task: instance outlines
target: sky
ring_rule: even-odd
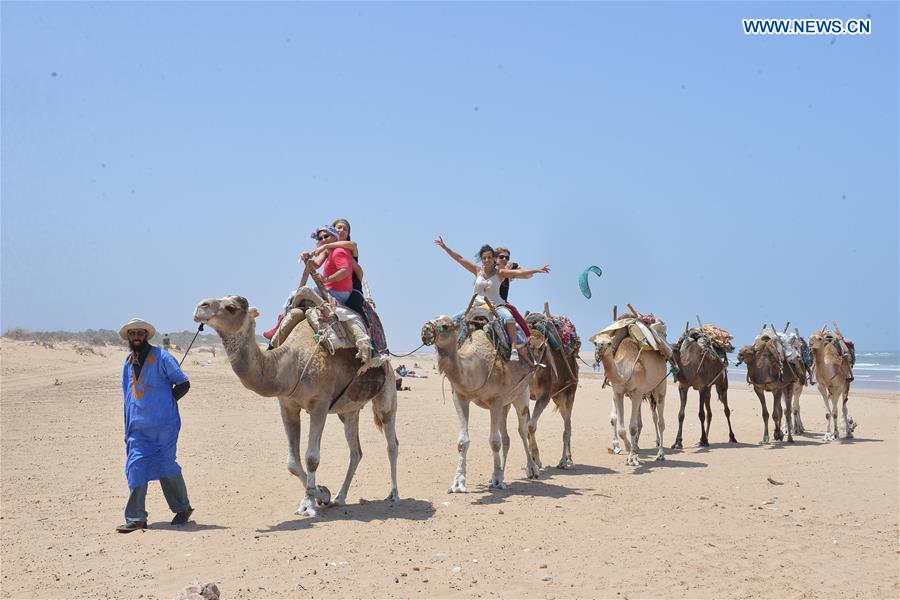
[[[347,218],[393,352],[414,350],[425,320],[466,308],[473,278],[432,242],[439,234],[456,251],[473,258],[481,244],[505,245],[524,267],[551,265],[552,273],[513,283],[509,298],[522,312],[543,308],[570,316],[584,340],[612,321],[612,305],[630,303],[667,321],[672,339],[695,314],[734,333],[738,345],[749,343],[765,322],[796,325],[804,335],[832,320],[864,350],[898,350],[899,197],[898,4],[894,2],[813,3],[273,3],[1,2],[0,329],[117,329],[134,315],[152,321],[160,331],[194,330],[193,309],[201,299],[240,293],[262,312],[258,330],[268,329],[302,273],[296,255],[313,246],[309,231],[338,217]],[[870,36],[746,36],[741,18],[872,18]],[[603,268],[589,301],[578,291],[578,275],[591,264]]]

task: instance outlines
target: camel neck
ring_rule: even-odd
[[[285,350],[281,348],[263,353],[256,342],[254,325],[250,324],[246,329],[232,335],[220,335],[233,370],[244,386],[262,396],[271,397],[282,395],[284,391],[277,378],[277,363]]]
[[[619,372],[618,367],[612,355],[612,351],[611,347],[608,351],[604,352],[601,358],[601,361],[604,367],[604,373],[611,383],[615,385],[621,385],[627,382],[625,381]]]

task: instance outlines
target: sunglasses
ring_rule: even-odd
[[[501,254],[496,257],[500,260],[509,260],[510,258],[510,256],[509,255],[505,255]]]
[[[317,237],[317,241],[324,241],[330,237],[333,237],[331,236],[326,234],[326,235],[319,236]]]

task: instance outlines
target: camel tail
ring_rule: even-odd
[[[384,424],[381,418],[378,413],[375,402],[372,403],[373,413],[373,417],[374,423],[377,429],[381,432],[383,432],[383,428]]]

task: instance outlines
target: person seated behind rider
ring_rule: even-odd
[[[510,278],[504,278],[501,283],[499,293],[518,324],[522,327],[527,336],[530,334],[527,324],[524,318],[513,304],[508,301],[510,282]],[[502,246],[498,246],[494,249],[498,268],[510,270],[520,270],[520,265],[515,262],[510,262],[510,252],[508,248]],[[527,275],[523,278],[531,278],[533,275]]]
[[[517,324],[512,314],[506,307],[506,303],[500,295],[500,282],[505,279],[529,278],[537,273],[550,273],[549,265],[535,269],[521,269],[513,270],[498,267],[494,250],[490,245],[484,245],[479,251],[478,255],[482,262],[481,269],[447,246],[440,236],[434,242],[446,251],[448,255],[476,277],[474,288],[475,303],[487,304],[486,299],[493,305],[506,330],[510,343],[511,353],[510,360],[518,360],[517,343],[524,343],[524,334],[519,340]],[[462,317],[466,315],[456,315]]]

